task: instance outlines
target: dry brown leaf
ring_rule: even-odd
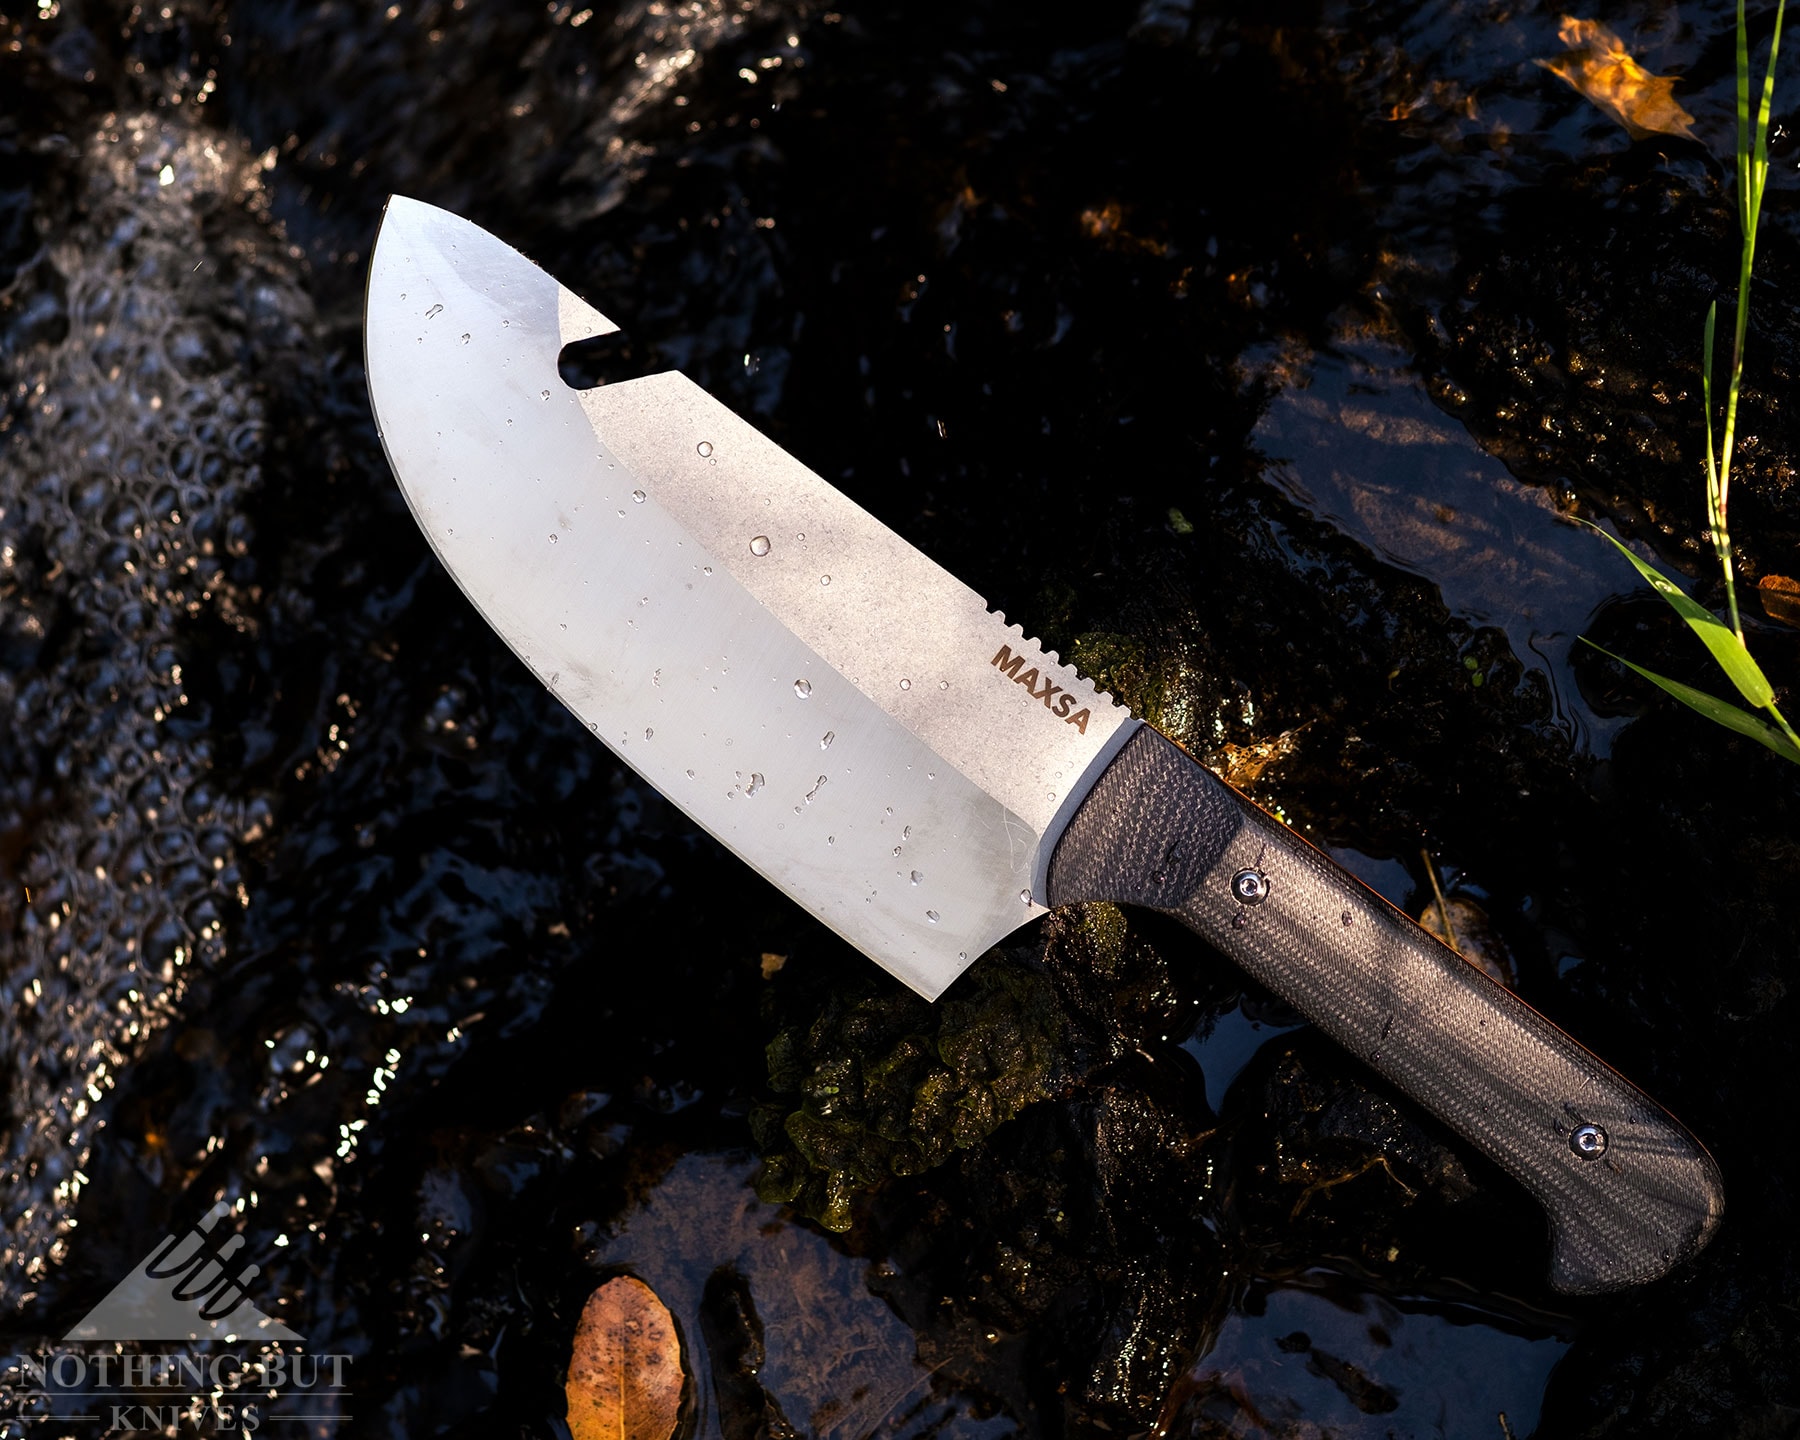
[[[725,1266],[742,1278],[752,1322],[760,1332],[764,1355],[749,1379],[764,1391],[770,1406],[815,1440],[863,1440],[929,1397],[932,1368],[943,1357],[920,1358],[917,1338],[888,1301],[871,1292],[871,1263],[842,1253],[815,1228],[788,1223],[778,1208],[759,1202],[748,1184],[754,1164],[724,1157],[688,1155],[663,1176],[600,1257],[602,1263],[628,1264],[644,1276],[683,1323],[698,1323],[705,1279]]]
[[[619,1277],[605,1283],[588,1298],[578,1322],[566,1385],[568,1426],[575,1440],[669,1440],[678,1422],[685,1379],[674,1320],[652,1289],[633,1277]]]
[[[1564,56],[1534,62],[1557,75],[1639,139],[1656,132],[1692,138],[1693,116],[1677,103],[1672,94],[1675,78],[1652,75],[1629,54],[1620,38],[1601,22],[1564,17],[1558,35],[1568,49]]]
[[[1800,584],[1788,577],[1777,575],[1765,575],[1759,580],[1758,593],[1764,611],[1770,618],[1800,629]]]
[[[1420,925],[1497,983],[1515,990],[1518,984],[1515,963],[1484,909],[1473,901],[1459,894],[1444,898],[1442,909],[1436,898],[1428,902],[1419,918]]]
[[[1243,746],[1231,743],[1224,744],[1218,759],[1218,773],[1232,785],[1240,789],[1247,788],[1259,779],[1265,770],[1285,759],[1293,752],[1306,725],[1305,724],[1266,740]]]

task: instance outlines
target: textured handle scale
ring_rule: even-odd
[[[1551,1284],[1567,1293],[1601,1292],[1653,1280],[1707,1243],[1719,1221],[1724,1199],[1717,1165],[1693,1137],[1644,1093],[1154,731],[1145,726],[1126,744],[1070,822],[1053,856],[1048,879],[1051,904],[1104,899],[1161,910],[1180,919],[1519,1180],[1547,1209],[1552,1231]],[[1237,898],[1233,879],[1246,870],[1265,878],[1265,898],[1247,905]]]

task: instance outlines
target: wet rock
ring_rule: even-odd
[[[295,364],[312,318],[292,267],[268,245],[256,164],[240,142],[206,140],[146,112],[91,122],[68,164],[82,204],[79,225],[59,227],[34,271],[13,283],[27,297],[6,328],[19,378],[6,424],[7,480],[0,487],[0,622],[17,669],[0,681],[10,720],[0,754],[9,783],[0,829],[13,837],[5,867],[20,900],[0,905],[9,923],[0,976],[13,1020],[4,1051],[13,1078],[4,1119],[4,1173],[18,1196],[0,1254],[0,1291],[15,1303],[63,1258],[103,1102],[157,1033],[180,1019],[191,987],[205,984],[227,958],[226,920],[251,902],[238,850],[258,826],[250,795],[226,795],[208,783],[217,752],[205,703],[191,694],[182,669],[196,625],[256,625],[256,572],[232,559],[217,519],[240,511],[261,484],[263,392],[222,350],[253,347],[270,377]],[[233,302],[251,292],[266,294],[271,321],[253,337]]]

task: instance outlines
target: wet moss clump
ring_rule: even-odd
[[[1157,642],[1129,634],[1095,631],[1079,635],[1069,648],[1067,659],[1078,671],[1141,718],[1188,749],[1203,752],[1220,738],[1222,730],[1212,702],[1219,690],[1202,661],[1206,638],[1199,634]]]
[[[751,1120],[765,1158],[756,1189],[765,1201],[790,1204],[835,1232],[850,1228],[852,1199],[889,1177],[918,1174],[981,1142],[1028,1106],[1055,1094],[1069,1083],[1065,1019],[1047,975],[1031,959],[996,951],[966,975],[934,1006],[890,982],[835,988],[806,1019],[783,1024],[767,1047],[769,1086],[777,1098],[758,1107]]]

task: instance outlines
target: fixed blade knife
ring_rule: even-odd
[[[677,371],[574,389],[558,373],[564,347],[617,331],[612,321],[499,239],[450,212],[396,195],[388,203],[371,259],[365,315],[365,366],[380,438],[410,508],[436,554],[486,621],[587,728],[690,818],[846,940],[930,1000],[997,941],[1053,906],[1104,899],[1174,915],[1519,1181],[1545,1207],[1551,1231],[1550,1283],[1566,1293],[1594,1293],[1651,1281],[1699,1250],[1718,1227],[1724,1199],[1718,1167],[1692,1135],[1644,1093],[999,615],[976,594]]]

